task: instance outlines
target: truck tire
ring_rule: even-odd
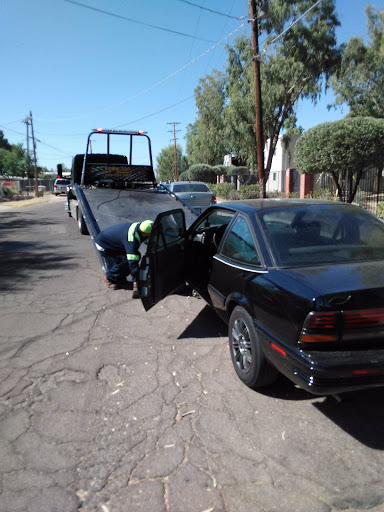
[[[80,210],[78,212],[78,225],[80,233],[84,235],[88,235],[89,233],[85,222],[82,214]]]

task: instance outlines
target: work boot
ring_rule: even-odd
[[[104,275],[103,280],[108,289],[115,290],[117,290],[119,287],[117,283],[112,282],[108,280],[106,276],[105,277]]]
[[[132,298],[135,299],[139,298],[139,293],[138,289],[137,284],[136,282],[133,282],[133,289]]]

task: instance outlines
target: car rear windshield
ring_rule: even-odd
[[[318,205],[267,210],[261,211],[257,215],[260,220],[277,264],[284,266],[310,265],[343,262],[351,262],[384,259],[384,222],[363,209],[336,204],[334,205]]]
[[[173,187],[173,192],[177,193],[186,192],[209,192],[208,188],[205,184],[201,183],[202,184],[175,184]]]
[[[56,181],[56,185],[68,185],[70,184],[70,180],[64,179],[57,179]]]

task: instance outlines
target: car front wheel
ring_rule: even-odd
[[[266,386],[273,383],[277,378],[278,372],[266,359],[262,351],[258,335],[254,326],[252,318],[246,310],[240,306],[236,306],[231,315],[229,323],[229,344],[232,361],[236,372],[241,381],[250,388],[255,389]]]

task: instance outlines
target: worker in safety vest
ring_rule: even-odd
[[[139,250],[141,244],[147,240],[152,230],[153,221],[149,220],[139,222],[118,224],[107,228],[99,233],[95,240],[96,247],[103,255],[109,264],[106,271],[106,275],[103,279],[108,288],[115,290],[123,286],[126,281],[126,277],[131,274],[133,282],[133,298],[139,298],[137,283],[139,264],[141,256]]]

